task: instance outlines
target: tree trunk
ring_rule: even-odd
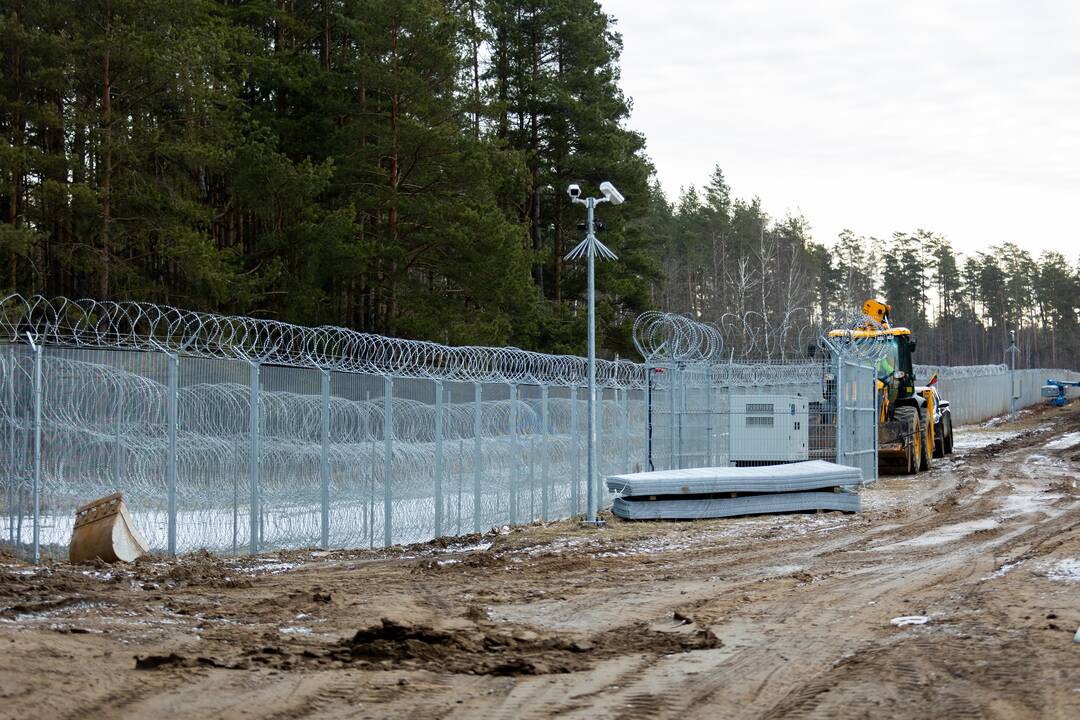
[[[101,255],[101,268],[98,291],[99,298],[103,300],[108,298],[110,283],[111,243],[111,195],[112,173],[112,121],[110,60],[111,0],[105,0],[105,16],[103,24],[105,46],[103,56],[101,126],[103,138],[100,178],[99,185],[101,197],[102,226],[100,247]]]
[[[391,199],[388,214],[387,229],[388,249],[392,257],[387,280],[387,298],[384,324],[387,333],[393,334],[396,311],[395,283],[396,265],[395,257],[398,249],[399,232],[398,221],[397,195],[399,187],[400,163],[398,141],[398,122],[400,109],[399,105],[400,99],[398,84],[399,73],[398,44],[400,29],[396,23],[392,32],[391,59],[391,94],[390,131],[391,145],[389,155],[390,170],[389,175],[389,183]]]

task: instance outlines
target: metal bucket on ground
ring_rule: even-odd
[[[123,501],[122,493],[116,493],[91,502],[78,508],[69,550],[69,558],[72,563],[92,562],[97,559],[110,563],[118,561],[131,562],[148,552],[147,543],[137,531]]]

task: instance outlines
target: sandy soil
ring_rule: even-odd
[[[198,553],[172,562],[153,557],[127,567],[76,567],[60,563],[37,569],[0,555],[0,716],[13,718],[472,717],[707,718],[1073,718],[1080,717],[1080,644],[1073,643],[1080,613],[1080,403],[1070,409],[1033,411],[1016,422],[959,429],[957,454],[917,477],[888,477],[864,491],[864,513],[756,517],[695,523],[612,523],[605,531],[587,530],[566,522],[384,551],[298,551],[233,561]]]

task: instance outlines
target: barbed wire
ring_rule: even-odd
[[[928,380],[936,372],[941,379],[953,379],[983,377],[1003,374],[1009,371],[1008,366],[1003,364],[995,365],[955,366],[925,365],[914,365],[914,370],[918,378],[923,381]]]
[[[0,299],[0,337],[23,343],[28,332],[38,341],[49,345],[153,351],[183,349],[187,355],[220,358],[242,358],[271,364],[390,376],[435,379],[451,381],[544,384],[580,387],[586,385],[586,359],[575,356],[538,353],[511,347],[449,346],[432,342],[392,338],[331,326],[305,327],[279,321],[199,312],[142,302],[109,302],[89,299],[46,298],[39,295],[25,297],[15,294]],[[644,366],[625,360],[596,360],[597,386],[609,388],[641,388],[644,381]]]

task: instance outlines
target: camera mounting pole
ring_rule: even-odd
[[[595,359],[595,259],[598,254],[602,259],[617,260],[617,256],[596,238],[594,213],[596,205],[605,202],[620,204],[624,199],[610,183],[604,183],[600,186],[606,196],[597,198],[581,198],[580,186],[572,185],[567,189],[573,203],[585,205],[587,210],[586,227],[586,237],[565,256],[565,260],[577,260],[583,256],[587,258],[587,306],[588,310],[587,397],[587,514],[585,524],[601,528],[605,523],[597,518],[601,487],[597,459],[597,425]]]

